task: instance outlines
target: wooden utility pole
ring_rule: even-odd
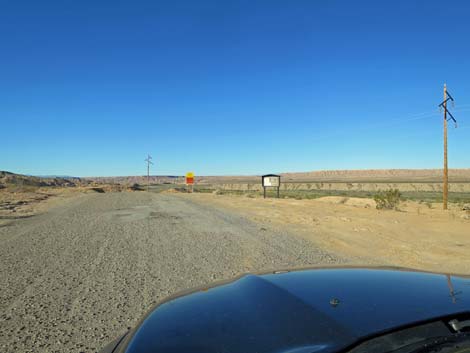
[[[457,122],[453,115],[447,108],[447,101],[451,100],[454,106],[454,100],[451,94],[448,92],[446,84],[444,84],[444,98],[443,102],[438,106],[444,110],[444,118],[443,120],[444,126],[443,132],[444,130],[443,138],[444,136],[444,159],[443,182],[443,209],[447,211],[448,205],[448,154],[447,133],[447,122],[449,118],[455,123],[455,127],[457,127]]]
[[[448,164],[447,149],[448,151],[447,142],[447,88],[445,83],[444,85],[444,104],[443,102],[444,110],[444,122],[443,120],[444,126],[444,162],[443,185],[443,209],[447,211],[448,205]]]

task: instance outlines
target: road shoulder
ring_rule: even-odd
[[[331,198],[308,200],[251,198],[242,196],[203,194],[181,194],[181,196],[203,204],[226,209],[244,216],[261,224],[287,227],[291,233],[311,241],[318,247],[330,253],[357,261],[357,264],[392,265],[432,271],[455,273],[468,273],[470,269],[470,240],[468,236],[470,222],[456,210],[445,212],[435,207],[430,207],[413,202],[407,202],[402,205],[400,211],[387,211],[374,209],[366,200],[338,200]]]

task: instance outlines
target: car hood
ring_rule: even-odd
[[[214,287],[198,289],[190,294],[173,298],[157,306],[126,339],[126,352],[191,352],[195,353],[230,352],[270,352],[282,353],[337,352],[367,337],[412,324],[463,313],[470,312],[470,280],[464,277],[400,270],[338,268],[294,271],[284,271],[260,275],[245,275],[233,281]]]

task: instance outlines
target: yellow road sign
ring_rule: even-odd
[[[194,184],[194,174],[193,172],[189,172],[187,173],[186,174],[186,184],[190,185]]]

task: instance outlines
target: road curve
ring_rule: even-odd
[[[231,277],[243,272],[315,264],[333,264],[340,260],[314,247],[312,243],[281,230],[267,229],[240,216],[173,195],[142,192],[86,194],[67,201],[43,214],[27,219],[22,219],[0,229],[0,280],[2,287],[0,294],[0,352],[95,352],[116,336],[135,324],[150,307],[163,298],[180,290]]]

